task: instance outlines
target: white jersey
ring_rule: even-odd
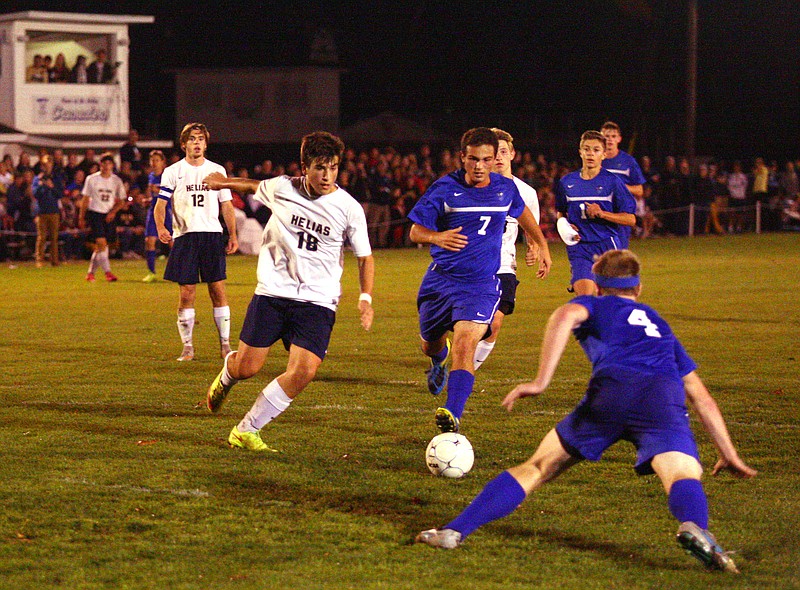
[[[273,211],[264,230],[258,263],[256,294],[314,303],[335,311],[341,294],[340,280],[342,276],[345,240],[349,239],[355,255],[361,257],[372,255],[363,207],[348,193],[340,188],[329,194],[318,197],[311,197],[305,187],[305,177],[281,176],[262,181],[254,197]]]
[[[101,172],[96,172],[87,176],[84,186],[82,190],[82,194],[89,197],[88,207],[88,211],[104,214],[109,213],[113,208],[117,200],[125,200],[127,197],[123,182],[119,176],[112,174],[106,178],[102,177]]]
[[[497,274],[516,274],[516,244],[519,228],[519,224],[517,219],[508,215],[502,240],[501,261]],[[531,211],[538,224],[540,216],[538,197],[535,189],[517,177],[512,177],[522,198],[526,205]]]
[[[223,229],[219,221],[220,203],[233,200],[230,189],[212,190],[203,182],[204,178],[213,172],[219,172],[226,176],[225,168],[206,159],[200,166],[191,165],[185,158],[165,169],[161,177],[159,198],[172,201],[173,223],[173,240],[187,233],[198,232],[222,233]]]

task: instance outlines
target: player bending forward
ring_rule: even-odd
[[[289,407],[290,403],[313,379],[326,354],[340,295],[344,243],[348,238],[358,261],[361,294],[358,303],[362,328],[369,330],[373,321],[372,296],[374,266],[363,209],[354,198],[335,184],[344,144],[337,137],[325,132],[315,132],[304,137],[301,146],[302,177],[282,176],[262,181],[211,174],[204,181],[213,189],[228,188],[242,194],[255,191],[255,198],[271,209],[272,214],[264,230],[257,271],[258,283],[243,324],[238,349],[227,356],[221,371],[207,391],[207,407],[217,413],[233,385],[258,373],[265,361],[272,345],[280,339],[289,345],[288,369],[265,387],[247,414],[231,431],[228,441],[231,446],[256,451],[276,451],[261,440],[260,430]]]
[[[651,308],[636,301],[641,292],[638,257],[626,249],[604,252],[593,268],[601,296],[580,296],[555,311],[550,318],[544,336],[538,373],[533,382],[518,385],[501,403],[510,411],[518,398],[541,394],[550,382],[572,331],[592,363],[593,371],[586,394],[574,411],[547,433],[530,460],[496,476],[457,518],[441,528],[421,532],[415,540],[436,547],[451,549],[460,545],[464,538],[482,525],[513,513],[526,496],[582,460],[598,461],[606,449],[621,439],[631,441],[637,449],[636,472],[640,475],[655,473],[660,478],[668,496],[669,510],[680,523],[676,542],[708,568],[738,573],[734,562],[708,531],[708,503],[700,480],[702,471],[684,400],[688,398],[721,455],[711,474],[729,469],[735,476],[749,478],[757,473],[741,460],[729,436],[721,411],[695,371],[696,366],[662,318]]]

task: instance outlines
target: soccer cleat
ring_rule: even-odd
[[[118,281],[118,279],[114,274],[109,271],[105,273],[105,277],[108,282],[114,282]]]
[[[193,346],[189,345],[185,345],[181,354],[176,360],[183,362],[184,361],[192,361],[194,358],[194,353]]]
[[[259,432],[240,432],[235,425],[228,438],[228,442],[231,447],[245,449],[253,451],[264,451],[276,453],[279,451],[271,447],[264,443]]]
[[[453,415],[451,411],[443,407],[438,407],[435,413],[435,421],[437,426],[441,433],[454,432],[458,432],[460,427],[460,420]]]
[[[226,367],[227,361],[227,357],[233,352],[230,352],[226,357],[222,369],[209,387],[207,393],[207,408],[213,413],[217,413],[220,409],[228,394],[232,388],[233,384],[225,386],[222,382],[222,377]]]
[[[688,521],[681,524],[677,533],[677,542],[686,552],[696,558],[709,570],[718,570],[736,574],[740,573],[730,555],[718,545],[714,536],[706,530],[701,528],[693,522]]]
[[[447,338],[446,343],[447,355],[441,363],[437,363],[431,358],[430,362],[431,364],[430,368],[426,371],[428,389],[432,395],[438,395],[443,391],[447,378],[448,371],[446,364],[450,356],[451,342]]]
[[[460,546],[462,536],[460,532],[450,529],[430,529],[419,533],[415,539],[415,543],[423,543],[435,548],[454,549]]]
[[[154,273],[148,273],[142,280],[142,282],[147,283],[152,283],[157,281],[157,275]]]
[[[96,279],[95,278],[94,273],[90,272],[86,274],[86,281],[91,282],[95,282]]]

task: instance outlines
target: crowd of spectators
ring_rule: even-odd
[[[58,53],[54,61],[51,55],[35,54],[31,65],[26,68],[26,82],[33,83],[58,83],[101,84],[113,82],[116,68],[114,64],[108,63],[105,49],[99,49],[95,54],[95,60],[89,64],[86,55],[78,55],[75,64],[70,68],[67,64],[64,53]]]
[[[643,197],[636,200],[639,223],[633,236],[641,238],[690,234],[688,207],[693,204],[693,234],[751,232],[755,226],[755,203],[761,203],[761,230],[800,230],[799,182],[797,172],[800,160],[779,163],[756,158],[752,162],[701,160],[693,167],[686,158],[666,157],[658,167],[645,155],[639,159],[646,181]],[[408,212],[433,181],[459,167],[458,152],[447,148],[435,151],[427,144],[404,151],[393,147],[374,147],[366,149],[346,149],[340,168],[339,184],[362,204],[367,217],[371,242],[375,248],[410,247]],[[41,149],[37,158],[23,152],[16,160],[7,154],[0,162],[0,218],[3,232],[0,241],[0,258],[33,256],[40,207],[36,191],[44,179],[42,161],[52,160],[52,170],[47,174],[59,196],[61,256],[81,260],[92,253],[86,242],[86,232],[77,228],[78,207],[85,178],[98,170],[99,158],[94,150],[88,149],[83,153]],[[144,226],[150,196],[147,185],[149,165],[136,146],[135,130],[120,153],[120,164],[116,172],[122,179],[129,198],[116,217],[118,242],[111,247],[116,258],[141,258],[144,247]],[[549,241],[557,241],[554,185],[562,176],[578,168],[580,161],[558,161],[520,148],[513,164],[514,174],[538,190],[542,229]],[[262,179],[284,174],[299,175],[300,167],[298,161],[276,162],[268,159],[250,166],[231,160],[223,161],[227,174]],[[271,213],[250,195],[234,195],[234,203],[241,217],[254,218],[263,226]],[[167,155],[170,164],[183,155],[176,151]]]

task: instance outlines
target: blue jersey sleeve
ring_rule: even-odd
[[[442,231],[439,224],[443,211],[444,194],[441,188],[443,183],[437,182],[431,186],[409,212],[408,217],[411,221],[433,231]]]
[[[680,342],[675,338],[675,355],[680,377],[683,377],[697,369],[697,364],[688,354]]]
[[[614,176],[615,180],[614,195],[614,211],[619,212],[635,214],[636,206],[635,200],[622,180],[618,177]]]
[[[509,211],[508,215],[512,217],[517,218],[522,214],[526,206],[526,205],[514,181],[509,182],[511,189],[513,189],[513,197]]]
[[[566,193],[564,186],[564,179],[562,178],[556,183],[555,192],[555,206],[556,210],[564,215],[566,215],[568,208],[567,198]]]

